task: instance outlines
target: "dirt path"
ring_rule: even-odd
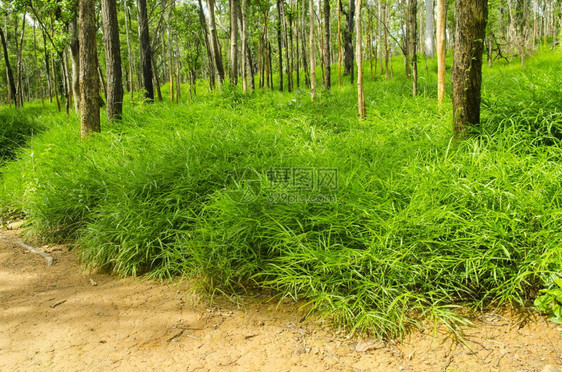
[[[301,315],[295,305],[285,304],[277,308],[275,304],[247,299],[242,308],[226,303],[210,307],[189,291],[188,284],[165,284],[139,279],[120,279],[106,275],[81,273],[76,255],[63,246],[41,247],[55,256],[56,264],[48,268],[43,257],[29,253],[17,245],[0,242],[0,371],[26,370],[141,370],[176,370],[295,371],[306,370],[439,371],[498,370],[541,371],[547,365],[562,365],[562,328],[537,317],[523,321],[488,313],[476,322],[477,326],[467,330],[470,348],[456,343],[440,332],[433,338],[431,329],[415,333],[403,344],[379,345],[334,334],[313,321],[299,322]],[[2,230],[0,239],[17,240],[16,231]]]

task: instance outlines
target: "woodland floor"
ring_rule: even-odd
[[[412,333],[405,341],[385,345],[346,337],[313,320],[300,321],[303,315],[295,304],[242,299],[240,306],[219,298],[210,305],[208,300],[198,297],[187,282],[165,283],[136,278],[121,279],[108,275],[81,271],[76,253],[63,246],[41,246],[55,258],[55,264],[48,268],[44,259],[14,244],[0,242],[0,371],[29,370],[173,370],[298,371],[303,370],[386,371],[399,370],[422,371],[541,371],[548,365],[562,365],[562,328],[533,313],[526,314],[486,313],[474,320],[475,327],[465,328],[466,345],[456,342],[450,335],[438,329],[435,335],[432,327]],[[0,230],[0,239],[15,241],[19,239],[17,231]]]

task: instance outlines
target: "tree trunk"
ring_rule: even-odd
[[[438,104],[442,105],[445,95],[445,88],[446,66],[446,57],[445,34],[446,20],[445,16],[446,12],[446,0],[437,0],[437,22],[436,39],[438,70]]]
[[[238,75],[238,14],[238,0],[229,0],[230,8],[230,66],[229,70],[230,84],[233,85],[237,85]]]
[[[354,74],[353,67],[354,63],[353,58],[354,60],[353,36],[354,23],[355,11],[355,4],[354,0],[350,0],[348,12],[344,12],[346,19],[346,27],[343,31],[344,55],[344,75],[350,75],[350,80],[353,85]]]
[[[411,34],[410,47],[411,45],[412,67],[413,93],[413,97],[417,96],[418,75],[417,62],[417,0],[410,0],[410,7],[411,5],[410,13],[411,26],[410,28]]]
[[[96,68],[97,55],[96,36],[95,0],[79,0],[79,43],[80,71],[80,89],[81,131],[81,137],[86,137],[92,132],[100,132],[100,127],[99,84],[99,80]]]
[[[202,1],[198,0],[199,9],[198,10],[199,18],[201,27],[203,31],[206,50],[209,64],[208,69],[209,67],[209,80],[210,88],[212,91],[215,87],[215,65],[214,56],[212,52],[212,47],[209,35],[207,24],[203,10]]]
[[[282,15],[281,0],[277,0],[277,16],[278,14],[277,20],[276,31],[277,29],[278,52],[279,74],[279,84],[280,82],[279,90],[283,92],[283,55],[282,57],[283,52],[282,29]]]
[[[147,4],[146,0],[137,0],[138,16],[138,27],[141,61],[143,79],[144,89],[144,97],[148,102],[152,102],[154,99],[153,72],[153,65],[150,44],[147,9]]]
[[[355,23],[356,35],[356,52],[357,76],[358,102],[358,114],[360,119],[364,119],[366,116],[365,98],[364,96],[363,77],[362,54],[362,37],[361,20],[362,0],[356,0],[356,19]]]
[[[316,97],[316,65],[315,38],[314,29],[315,25],[314,18],[314,4],[313,0],[309,0],[309,30],[310,34],[309,38],[310,44],[310,75],[311,97],[313,101]]]
[[[337,25],[338,29],[337,30],[337,34],[338,56],[338,86],[341,86],[341,79],[342,55],[342,51],[341,30],[341,6],[342,8],[341,0],[338,0]]]
[[[16,88],[14,78],[9,59],[7,45],[3,30],[2,30],[0,26],[0,37],[2,44],[3,51],[5,63],[6,65],[10,96],[13,101],[15,106],[18,107],[18,103],[16,98],[17,96]]]
[[[117,13],[116,0],[102,0],[101,3],[104,35],[107,83],[107,94],[106,98],[107,106],[107,120],[120,119],[122,115],[123,99],[122,73],[119,34],[119,28],[117,18]]]
[[[330,46],[331,42],[330,37],[330,0],[323,0],[324,12],[324,44],[323,57],[325,73],[324,76],[324,85],[325,89],[330,90],[331,86],[331,79],[330,50]]]
[[[488,10],[487,11],[488,0],[474,0],[472,1],[458,1],[456,9],[456,17],[457,21],[454,54],[454,60],[452,72],[453,94],[454,136],[464,136],[468,125],[478,125],[480,120],[481,85],[482,77],[482,59]]]
[[[223,64],[217,32],[216,28],[215,13],[215,0],[208,0],[209,12],[209,23],[213,49],[214,56],[215,68],[219,78],[219,82],[222,84],[224,81],[225,74]]]
[[[129,30],[129,20],[130,14],[127,6],[127,2],[124,0],[124,14],[126,34],[127,50],[128,68],[129,74],[128,72],[129,78],[129,89],[131,97],[131,101],[135,100],[134,99],[134,82],[133,78],[134,74],[134,70],[133,63]]]
[[[241,0],[241,8],[239,13],[240,17],[242,30],[241,33],[241,68],[242,88],[244,93],[248,92],[247,73],[247,41],[246,8],[246,0]]]
[[[20,107],[23,107],[24,103],[23,94],[23,60],[22,56],[24,44],[24,40],[26,20],[26,14],[24,11],[22,22],[22,26],[19,45],[18,43],[16,43],[17,57],[17,75],[18,73],[17,82],[17,96]],[[16,20],[17,23],[17,17]]]
[[[77,18],[74,18],[69,25],[70,41],[69,47],[70,51],[70,55],[72,70],[72,90],[74,98],[74,108],[76,113],[79,114],[80,106],[80,89],[79,70],[80,72],[79,48],[78,33]]]
[[[434,38],[433,40],[434,32],[434,0],[425,0],[426,6],[426,13],[425,32],[425,36],[424,51],[427,58],[433,58],[434,54]]]

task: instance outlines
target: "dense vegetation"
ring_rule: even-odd
[[[107,269],[121,275],[148,275],[160,278],[187,276],[206,284],[205,289],[236,293],[267,287],[282,298],[288,296],[306,301],[307,308],[350,330],[397,338],[424,319],[440,321],[453,329],[466,320],[459,309],[480,309],[503,304],[530,305],[541,289],[555,287],[555,279],[560,277],[562,258],[562,86],[562,56],[559,52],[535,56],[525,68],[501,63],[484,71],[482,124],[478,134],[464,140],[451,140],[451,105],[436,106],[435,64],[421,63],[419,97],[411,98],[411,83],[402,77],[366,81],[367,120],[357,120],[353,85],[321,93],[313,104],[306,89],[291,93],[267,92],[244,95],[236,88],[204,94],[179,103],[138,104],[125,111],[122,122],[103,123],[103,132],[80,142],[78,118],[45,110],[35,119],[36,107],[30,104],[18,114],[0,111],[14,123],[39,122],[48,129],[30,138],[26,147],[17,149],[17,159],[3,167],[0,200],[4,215],[25,214],[28,232],[44,240],[76,242],[86,266]],[[330,203],[273,203],[268,201],[267,170],[278,167],[338,168],[338,186]],[[225,186],[230,171],[246,167],[256,170],[263,184],[258,198],[248,203],[236,203]]]

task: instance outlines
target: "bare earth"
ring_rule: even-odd
[[[446,333],[438,330],[435,336],[432,328],[415,332],[402,343],[379,344],[375,342],[346,337],[313,320],[300,321],[302,314],[294,304],[281,304],[247,299],[238,307],[227,301],[216,301],[211,307],[207,300],[199,300],[186,282],[169,284],[135,278],[121,279],[109,275],[81,272],[75,253],[62,246],[40,247],[56,258],[55,266],[47,267],[44,259],[14,244],[0,242],[0,371],[30,370],[162,370],[305,371],[337,370],[352,371],[475,371],[541,371],[549,365],[562,366],[562,328],[538,316],[521,317],[489,312],[474,321],[476,326],[466,329],[468,346],[456,342]],[[13,241],[19,239],[16,231],[1,230],[0,238]]]

